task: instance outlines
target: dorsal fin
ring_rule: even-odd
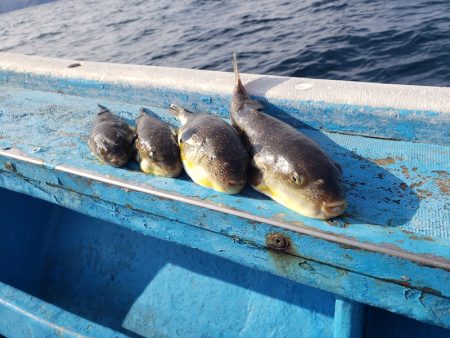
[[[245,88],[240,78],[240,75],[238,67],[237,58],[237,54],[235,53],[233,53],[233,68],[235,76],[235,90],[237,90],[237,89],[245,93],[246,93]]]
[[[179,119],[183,125],[187,120],[189,115],[194,113],[189,111],[184,108],[172,103],[169,107],[169,112]]]
[[[111,111],[106,107],[99,104],[98,103],[99,110],[98,115],[105,113],[109,113],[107,112],[111,113]]]

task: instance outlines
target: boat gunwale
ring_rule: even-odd
[[[414,262],[421,265],[450,271],[450,260],[436,256],[415,254],[399,248],[393,247],[389,247],[360,241],[337,234],[327,232],[311,227],[292,225],[288,223],[268,218],[250,214],[250,213],[225,207],[212,202],[192,198],[177,194],[159,190],[142,183],[134,183],[100,174],[78,169],[67,165],[56,165],[53,170],[59,171],[78,176],[94,181],[104,183],[121,188],[152,195],[224,213],[256,222],[263,223],[279,228],[297,233],[301,235],[306,235],[353,248],[357,250],[364,250],[370,252],[383,254]],[[0,156],[9,157],[21,161],[41,166],[45,165],[45,161],[34,158],[11,149],[5,150],[0,150]]]

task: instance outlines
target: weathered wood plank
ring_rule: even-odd
[[[45,303],[41,300],[24,293],[0,282],[0,326],[4,334],[9,337],[45,337],[54,336],[71,338],[90,337],[126,337],[126,336],[68,312],[61,309],[51,304]]]
[[[320,257],[304,257],[290,247],[288,251],[283,248],[271,249],[273,242],[267,236],[263,245],[236,234],[230,235],[202,228],[156,215],[148,211],[136,210],[129,205],[124,206],[104,200],[97,195],[91,196],[70,190],[62,186],[27,179],[11,173],[4,174],[0,175],[0,185],[8,189],[25,193],[84,213],[98,218],[124,226],[143,234],[185,245],[229,259],[238,263],[277,275],[304,284],[337,294],[352,300],[379,307],[426,322],[446,327],[450,327],[447,311],[450,303],[449,298],[428,290],[418,289],[408,284],[402,285],[391,280],[370,277],[366,275],[336,267],[317,261]],[[214,227],[218,223],[230,226],[230,222],[216,217],[211,223],[203,223]],[[328,250],[319,243],[317,245],[322,253],[326,251],[339,258],[340,253]],[[403,263],[389,262],[404,271]],[[437,277],[442,282],[446,272],[441,270],[442,275]],[[253,224],[257,230],[261,224]],[[269,236],[275,233],[268,231]],[[124,193],[131,193],[120,189]],[[105,186],[109,184],[99,183]],[[437,273],[440,269],[434,269]]]

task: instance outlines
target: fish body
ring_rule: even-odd
[[[136,159],[140,165],[140,167],[143,172],[155,175],[169,177],[176,177],[180,174],[182,167],[176,134],[168,123],[146,114],[142,107],[140,113],[136,121],[136,138],[135,142],[136,154]]]
[[[249,183],[256,190],[270,197],[279,203],[296,212],[305,216],[321,219],[328,219],[342,214],[346,207],[345,195],[342,180],[342,169],[320,147],[317,143],[289,125],[264,113],[263,106],[249,97],[240,79],[235,54],[233,62],[236,81],[231,104],[231,120],[234,127],[239,131],[250,154],[249,175]]]
[[[230,194],[235,194],[241,192],[247,181],[247,176],[248,154],[238,134],[235,129],[219,117],[207,114],[195,113],[190,112],[182,108],[172,104],[170,110],[181,122],[181,126],[178,133],[178,142],[180,147],[181,159],[185,170],[195,183],[205,187],[211,188],[217,191]]]
[[[135,136],[133,128],[120,118],[112,113],[108,108],[99,105],[99,112],[94,120],[88,142],[90,148],[93,153],[99,160],[115,167],[120,167],[125,166],[133,155],[133,145]]]

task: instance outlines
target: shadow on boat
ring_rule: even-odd
[[[255,317],[268,318],[275,326],[280,319],[276,316],[284,311],[296,315],[282,321],[297,320],[304,310],[330,318],[334,315],[334,294],[299,284],[268,273],[249,268],[221,257],[182,245],[162,240],[37,199],[24,195],[0,189],[0,197],[6,201],[0,205],[0,210],[10,215],[12,221],[1,223],[0,257],[3,264],[14,262],[10,269],[0,269],[0,281],[72,313],[132,337],[158,335],[158,329],[167,326],[194,333],[212,326],[211,321],[218,320],[217,325],[221,328],[219,311],[227,313],[226,318],[234,318],[233,327],[245,326],[249,307],[257,306],[251,311]],[[27,206],[27,213],[23,213],[24,202]]]
[[[322,149],[342,166],[344,173],[344,182],[347,194],[348,207],[344,215],[330,222],[337,226],[343,226],[356,223],[371,224],[386,226],[401,226],[412,220],[419,207],[420,201],[416,192],[405,182],[372,160],[363,157],[351,150],[345,148],[334,141],[321,131],[308,125],[267,100],[258,97],[258,101],[264,105],[267,113],[289,124],[302,132],[318,143]],[[272,77],[269,82],[264,77],[247,84],[249,88],[253,87],[262,88],[265,92],[282,82],[273,82]],[[401,163],[396,163],[396,158],[388,157],[377,161],[383,164],[390,165],[394,168],[397,167],[401,169]],[[354,135],[333,134],[338,138],[343,139],[353,137],[355,142],[364,142],[365,137]],[[271,82],[272,86],[267,84]]]

